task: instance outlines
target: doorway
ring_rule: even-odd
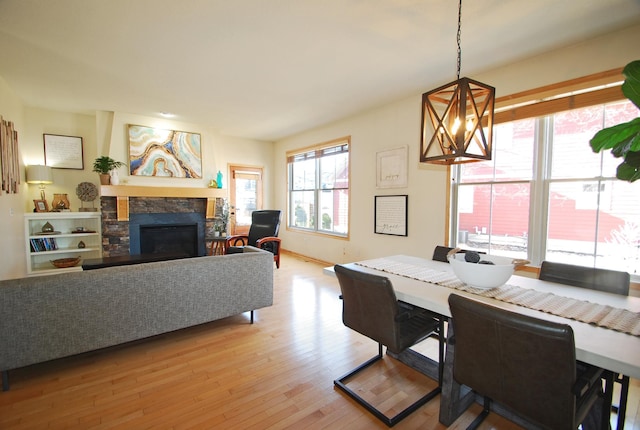
[[[248,234],[251,223],[251,215],[254,210],[262,209],[262,181],[263,169],[259,167],[236,165],[229,165],[230,176],[229,191],[231,233],[232,235],[241,234]]]

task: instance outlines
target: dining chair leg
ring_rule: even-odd
[[[619,382],[621,385],[619,401],[618,407],[612,406],[612,410],[617,413],[617,419],[616,430],[623,430],[624,428],[626,417],[626,408],[627,404],[629,387],[630,379],[628,376],[617,374],[619,375],[614,375],[614,381]]]
[[[491,399],[485,396],[483,398],[483,410],[480,415],[477,416],[474,420],[467,428],[467,430],[474,430],[478,428],[479,426],[484,420],[488,415],[490,412]]]
[[[606,429],[610,428],[610,420],[612,404],[613,391],[613,387],[615,376],[613,372],[609,371],[605,371],[604,376],[605,381],[604,398],[604,402],[603,406],[602,415],[601,429]]]
[[[346,380],[383,358],[383,346],[379,342],[378,347],[378,354],[346,374],[335,380],[334,384],[386,425],[392,427],[418,409],[440,393],[440,388],[439,386],[427,393],[403,410],[392,417],[387,416],[346,385]]]

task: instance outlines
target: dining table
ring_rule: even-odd
[[[545,320],[568,324],[573,329],[577,360],[608,370],[613,373],[640,380],[640,297],[619,295],[545,281],[526,276],[514,275],[501,288],[510,288],[526,295],[543,295],[548,299],[571,301],[587,308],[597,306],[611,310],[616,320],[621,314],[632,328],[631,332],[622,330],[614,324],[612,329],[605,325],[582,321],[573,317],[562,316],[562,312],[549,313],[534,306],[529,307],[495,298],[485,290],[469,288],[460,282],[449,282],[456,277],[449,263],[406,255],[394,255],[342,264],[352,269],[388,277],[392,284],[398,300],[429,310],[441,319],[448,321],[451,316],[447,298],[453,293],[469,297],[496,307]],[[454,348],[447,342],[445,360],[439,374],[442,391],[439,420],[442,424],[451,425],[476,398],[468,389],[457,384],[453,378],[453,364]],[[417,363],[413,352],[404,359],[401,355],[396,357],[410,365]],[[326,275],[335,276],[332,266],[323,269]],[[449,323],[447,337],[451,336],[452,327]],[[502,411],[505,415],[509,415],[508,411]]]

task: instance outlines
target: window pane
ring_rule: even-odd
[[[601,175],[601,154],[595,153],[590,149],[589,142],[593,135],[603,127],[604,115],[603,105],[581,109],[577,109],[556,114],[553,116],[552,151],[551,178],[575,178],[596,177]],[[612,176],[610,171],[607,176]]]
[[[311,190],[315,189],[315,173],[316,159],[313,158],[302,161],[295,162],[291,164],[292,168],[292,173],[291,190]]]
[[[595,241],[597,214],[597,182],[581,182],[569,182],[551,183],[549,191],[549,210],[547,228],[546,260],[562,262],[580,265],[593,266],[595,247]]]
[[[289,206],[288,227],[307,229],[315,232],[341,236],[347,236],[349,224],[349,140],[343,140],[338,144],[331,146],[322,146],[300,153],[289,153],[287,157],[289,172]]]
[[[293,226],[303,228],[314,228],[314,191],[290,191],[291,199],[291,205],[290,205],[292,213],[290,214],[289,219],[293,221]]]
[[[336,190],[334,191],[322,191],[320,195],[320,210],[322,222],[318,227],[321,230],[336,233],[346,234],[348,230],[348,190]]]
[[[632,183],[617,180],[584,182],[556,183],[551,185],[549,224],[546,260],[626,271],[633,275],[640,274],[640,201],[637,197],[640,193],[640,183]]]
[[[251,213],[257,209],[257,180],[238,177],[236,179],[236,192],[235,196],[236,202],[236,209],[235,216],[237,224],[246,225],[251,225]]]
[[[459,187],[459,199],[458,203],[459,211],[458,246],[488,252],[494,255],[510,256],[516,258],[527,258],[530,187],[529,183],[510,183],[508,184],[478,185],[467,185]]]
[[[462,170],[461,180],[465,183],[474,182],[485,182],[495,180],[499,181],[514,180],[527,180],[532,179],[534,149],[535,127],[535,119],[527,119],[518,121],[495,125],[493,131],[494,136],[492,161],[466,163],[461,166]]]
[[[598,246],[595,266],[625,271],[633,275],[640,275],[640,182],[630,183],[618,180],[612,180],[604,183],[604,188],[601,192],[600,207],[601,213],[598,224],[599,229],[598,240]]]
[[[343,188],[348,188],[348,153],[340,153],[335,155],[320,157],[321,187],[322,189]]]
[[[632,120],[639,115],[638,109],[629,101],[615,103],[568,111],[554,115],[553,123],[552,178],[576,178],[597,177],[601,175],[605,177],[615,177],[617,167],[621,161],[612,156],[608,150],[601,153],[593,153],[589,144],[590,140],[600,129]]]

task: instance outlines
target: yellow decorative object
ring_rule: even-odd
[[[52,204],[52,210],[57,211],[70,209],[70,203],[68,197],[68,196],[69,195],[60,193],[61,194],[54,194],[54,196]]]

